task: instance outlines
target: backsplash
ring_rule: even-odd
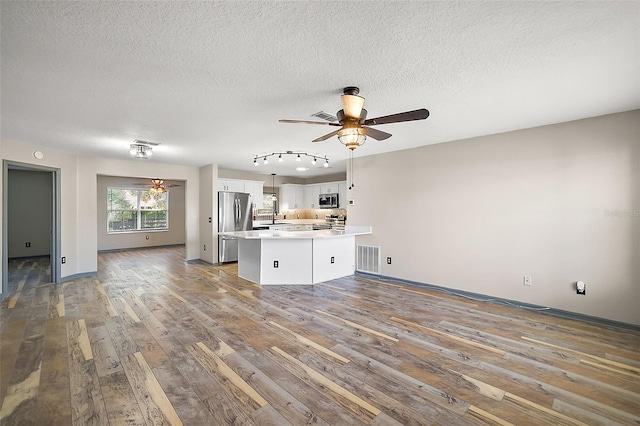
[[[340,216],[346,217],[347,212],[346,209],[339,208],[337,209],[299,209],[285,210],[278,213],[275,218],[276,220],[295,219],[315,219],[324,220],[327,215]],[[259,208],[255,213],[255,220],[268,220],[273,218],[272,212],[266,212]]]

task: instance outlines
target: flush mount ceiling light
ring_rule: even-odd
[[[315,165],[318,159],[325,159],[324,167],[329,167],[329,159],[325,156],[320,156],[303,152],[299,152],[288,151],[284,152],[275,152],[268,154],[256,155],[253,162],[254,166],[259,166],[258,158],[262,158],[265,165],[269,163],[268,158],[272,156],[277,156],[280,163],[284,161],[283,155],[292,155],[296,156],[295,161],[300,162],[303,156],[311,158],[310,164]]]
[[[152,142],[137,140],[136,138],[130,146],[129,151],[130,155],[136,158],[146,159],[150,158],[153,154],[153,147],[160,144]]]
[[[429,111],[425,108],[370,119],[366,119],[367,112],[363,107],[365,99],[359,95],[359,87],[348,86],[344,89],[341,98],[343,109],[337,112],[336,117],[323,112],[312,115],[325,120],[324,122],[299,120],[278,120],[283,123],[297,123],[336,126],[340,129],[318,138],[311,142],[318,142],[326,140],[334,136],[338,136],[340,142],[352,151],[364,143],[367,137],[380,141],[388,138],[393,135],[368,126],[426,119],[429,115]]]

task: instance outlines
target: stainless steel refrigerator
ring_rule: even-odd
[[[220,191],[218,194],[218,232],[226,232],[252,230],[253,225],[253,219],[251,195],[247,193],[229,192]],[[220,263],[225,262],[238,261],[238,239],[231,237],[218,235],[219,246],[218,250]]]

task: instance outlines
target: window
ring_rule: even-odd
[[[107,233],[156,230],[168,230],[168,193],[158,193],[147,190],[133,189],[107,188]]]

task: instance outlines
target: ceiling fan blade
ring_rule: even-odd
[[[379,141],[387,139],[392,136],[390,133],[387,133],[370,127],[362,126],[365,131],[366,135],[374,139]]]
[[[340,96],[343,104],[343,108],[345,116],[352,119],[359,119],[364,104],[365,98],[355,95],[345,94]]]
[[[313,142],[320,142],[328,139],[334,136],[336,136],[341,129],[338,130],[320,137],[312,141]]]
[[[419,120],[426,119],[429,115],[429,111],[426,109],[420,109],[416,110],[410,111],[374,118],[368,119],[364,121],[363,125],[374,125],[394,123],[401,122]]]
[[[341,126],[339,123],[327,122],[307,121],[305,120],[296,120],[280,119],[279,122],[284,123],[306,124],[326,125],[333,126]]]

